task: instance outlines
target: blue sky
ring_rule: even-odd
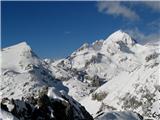
[[[149,41],[152,37],[152,40],[158,40],[160,31],[160,2],[93,2],[82,1],[78,2],[74,1],[70,2],[56,2],[52,1],[48,2],[32,2],[34,1],[26,2],[17,2],[2,2],[1,7],[1,32],[2,48],[24,41],[26,41],[39,56],[43,58],[49,57],[50,58],[59,58],[66,57],[79,47],[84,43],[91,43],[96,40],[108,38],[108,35],[117,30],[121,29],[129,33],[133,37],[139,41]]]

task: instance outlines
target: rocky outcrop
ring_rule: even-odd
[[[55,95],[53,96],[49,96],[49,93],[47,96],[47,89],[46,88],[41,91],[38,96],[30,96],[27,98],[22,98],[21,100],[17,99],[13,99],[3,98],[1,102],[1,110],[3,111],[2,115],[2,120],[7,117],[3,113],[9,113],[13,115],[16,118],[20,120],[93,120],[92,116],[86,111],[84,107],[80,105],[80,104],[64,93],[62,92],[58,92],[59,96],[57,96],[57,93],[51,93]]]
[[[114,112],[102,113],[98,115],[95,119],[96,120],[144,120],[142,116],[139,114],[134,112],[128,111],[116,111]]]

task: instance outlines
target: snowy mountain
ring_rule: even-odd
[[[33,53],[32,49],[24,42],[7,48],[2,49],[2,64],[1,69],[2,67],[1,76],[1,99],[0,97],[1,105],[1,112],[0,119],[5,120],[40,120],[38,119],[45,120],[60,120],[58,119],[65,120],[71,119],[88,120],[93,120],[92,116],[86,111],[84,107],[79,104],[79,103],[69,96],[67,94],[68,88],[63,85],[62,81],[55,79],[51,72],[47,67],[47,66],[37,55]]]
[[[160,50],[158,46],[147,45],[143,46],[137,43],[125,33],[121,31],[117,31],[110,36],[104,41],[99,53],[104,55],[102,56],[100,64],[98,63],[87,65],[92,68],[87,68],[86,70],[90,69],[91,70],[86,72],[96,74],[101,77],[107,80],[107,82],[101,86],[88,97],[84,98],[80,103],[85,106],[88,111],[95,117],[97,113],[106,112],[112,110],[131,110],[139,113],[146,118],[156,119],[160,119],[160,87],[159,70],[160,66],[159,65],[160,61],[159,60]],[[108,60],[104,58],[110,58]],[[110,61],[110,63],[106,62]],[[106,74],[106,76],[102,75]],[[95,104],[95,106],[92,105]]]
[[[58,60],[45,59],[45,60],[39,58],[25,42],[6,48],[2,49],[2,61],[1,88],[1,102],[4,108],[3,108],[1,113],[4,117],[8,116],[15,119],[27,119],[31,118],[30,114],[34,114],[33,110],[38,110],[35,112],[49,112],[50,114],[45,114],[41,119],[53,119],[61,119],[59,113],[63,114],[67,120],[74,119],[87,120],[93,119],[88,113],[88,112],[97,120],[134,120],[149,119],[160,120],[160,76],[159,72],[160,64],[160,46],[153,44],[149,44],[143,45],[139,44],[126,33],[121,30],[119,30],[111,34],[106,40],[98,40],[90,45],[86,43],[82,45],[79,49],[75,50],[71,55],[66,58]],[[26,113],[22,110],[14,112],[18,105],[20,109],[30,109],[26,106],[27,102],[32,109],[31,113]],[[42,99],[42,101],[44,96],[47,101],[48,99],[48,104],[42,107],[39,106],[38,101]],[[56,105],[63,107],[65,106],[67,113],[61,110],[57,112]],[[40,95],[44,90],[46,88],[45,94]],[[18,115],[23,114],[26,118]],[[81,103],[85,108],[85,109],[80,105]],[[15,99],[11,102],[12,97]],[[34,99],[27,99],[31,97]]]
[[[3,49],[2,50],[2,64],[1,68],[2,72],[1,77],[1,87],[2,97],[15,98],[17,99],[22,97],[29,96],[29,95],[34,93],[34,94],[38,93],[38,91],[41,87],[45,85],[58,88],[59,89],[65,88],[61,82],[57,81],[51,73],[46,67],[43,62],[31,49],[25,42],[19,44]]]
[[[93,93],[86,97],[81,99],[80,103],[85,106],[88,111],[95,117],[99,113],[108,111],[113,110],[119,110],[117,111],[125,110],[134,111],[141,114],[146,118],[155,119],[160,119],[160,90],[159,67],[160,69],[159,63],[160,47],[153,44],[149,44],[143,45],[139,44],[126,33],[121,30],[119,30],[109,36],[106,40],[97,41],[90,45],[86,44],[83,45],[69,56],[65,59],[59,61],[63,62],[57,65],[68,67],[64,69],[69,69],[69,71],[78,71],[80,74],[80,78],[76,73],[72,76],[78,76],[77,79],[85,83],[89,83],[89,86],[96,87],[96,90],[92,89]],[[73,92],[72,93],[68,93],[76,99]],[[99,101],[98,97],[102,97]]]

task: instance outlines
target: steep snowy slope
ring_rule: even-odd
[[[159,69],[160,65],[152,68],[150,67],[146,69],[143,65],[143,67],[139,68],[135,71],[131,73],[125,72],[121,73],[112,80],[106,83],[100,87],[93,93],[88,97],[81,101],[81,104],[85,106],[88,111],[92,114],[96,114],[99,112],[111,110],[132,110],[137,112],[144,116],[154,118],[154,117],[158,119],[160,117],[158,117],[160,113],[160,100],[159,102],[160,97],[160,93],[159,89],[160,85],[159,76]],[[100,106],[93,106],[93,104],[96,104]]]
[[[160,51],[160,47],[152,44],[140,45],[126,33],[121,30],[119,30],[112,34],[105,40],[96,41],[92,45],[86,44],[83,45],[69,56],[65,59],[58,61],[52,63],[52,66],[60,68],[66,72],[65,74],[68,76],[70,75],[66,80],[72,79],[73,77],[82,82],[86,83],[90,86],[95,86],[93,87],[99,88],[87,97],[83,99],[86,95],[83,90],[72,88],[69,89],[69,94],[76,99],[78,95],[84,94],[85,95],[77,100],[84,99],[80,101],[92,115],[96,117],[99,112],[114,110],[130,110],[135,111],[141,114],[146,117],[159,120],[160,114],[160,105],[159,86],[160,88],[159,70],[160,66],[159,65],[160,61],[159,60]],[[60,73],[59,75],[64,76]],[[90,91],[91,93],[94,89]],[[49,70],[53,71],[52,69]]]
[[[8,69],[11,70],[18,72],[22,72],[28,69],[26,68],[31,66],[28,66],[33,64],[35,65],[39,65],[40,63],[40,61],[38,57],[33,53],[31,49],[27,44],[28,43],[23,42],[16,45],[13,45],[13,46],[2,49],[2,69],[3,71]]]
[[[29,46],[24,42],[4,49],[2,49],[2,64],[1,69],[2,71],[0,85],[1,83],[1,89],[2,99],[3,97],[14,98],[20,98],[23,96],[28,96],[29,94],[38,93],[38,91],[41,87],[45,85],[50,86],[59,86],[56,88],[60,89],[64,89],[65,91],[65,87],[62,84],[62,83],[54,79],[54,77],[49,70],[45,68],[45,64],[44,66],[43,63],[33,52]]]
[[[120,30],[119,30],[109,36],[106,40],[102,41],[101,49],[94,49],[93,45],[92,44],[89,48],[85,47],[79,51],[74,52],[71,56],[71,61],[73,68],[80,69],[85,69],[85,70],[89,76],[97,75],[98,76],[101,78],[108,80],[115,76],[120,72],[125,71],[131,71],[135,69],[137,69],[135,68],[141,64],[141,62],[137,58],[135,54],[136,54],[137,49],[144,49],[142,45],[136,44],[135,40],[131,40],[133,39],[127,34]],[[84,67],[79,68],[81,67],[77,64],[82,64],[80,65]]]
[[[53,75],[49,69],[47,69],[47,65],[39,58],[25,42],[6,48],[2,49],[2,56],[1,73],[2,71],[1,78],[1,89],[2,99],[3,97],[16,98],[20,98],[26,96],[30,95],[28,94],[33,94],[38,93],[38,90],[43,86],[50,86],[55,87],[59,90],[65,90],[67,93],[68,89],[68,88],[64,86],[62,82],[60,80],[56,80],[54,75]]]
[[[141,45],[139,44],[126,33],[121,30],[118,30],[112,34],[105,40],[100,40],[95,42],[90,45],[86,43],[80,47],[80,48],[75,51],[68,57],[51,63],[50,65],[50,69],[54,75],[58,78],[66,81],[67,80],[73,80],[75,79],[81,81],[91,87],[88,87],[90,90],[85,93],[86,91],[77,90],[72,87],[69,90],[69,94],[78,100],[83,99],[83,97],[77,99],[78,94],[76,93],[80,93],[84,95],[81,96],[85,96],[96,88],[100,86],[106,82],[111,80],[115,77],[124,72],[130,73],[137,70],[140,67],[149,64],[155,60],[157,60],[157,64],[159,63],[158,59],[154,59],[153,61],[146,62],[146,57],[153,54],[153,57],[159,55],[154,52],[158,50],[158,46],[148,45]],[[83,85],[81,87],[85,86],[84,89],[87,86]],[[76,80],[77,84],[80,84],[77,82]],[[68,86],[69,87],[72,85]]]
[[[136,41],[132,39],[129,35],[120,30],[118,31],[117,31],[111,35],[105,40],[104,41],[102,40],[94,42],[92,45],[85,44],[74,52],[68,57],[65,59],[63,59],[63,66],[67,67],[69,69],[74,70],[85,73],[85,74],[82,75],[84,76],[81,81],[88,81],[89,83],[89,80],[93,79],[94,76],[98,76],[99,78],[107,81],[111,79],[115,76],[120,72],[125,71],[131,71],[141,64],[141,63],[135,54],[136,51],[137,53],[137,49],[144,49],[142,45],[136,44]]]
[[[160,46],[151,44],[140,45],[126,33],[121,30],[118,30],[109,36],[108,39],[96,41],[90,45],[86,43],[66,58],[58,60],[48,60],[50,59],[41,60],[25,42],[6,48],[2,49],[2,64],[1,84],[1,100],[6,105],[9,110],[12,102],[7,103],[8,100],[4,101],[4,98],[12,98],[21,100],[19,101],[25,104],[32,101],[23,99],[31,96],[37,101],[38,98],[42,98],[39,95],[44,86],[53,87],[52,92],[48,91],[47,98],[52,96],[50,103],[58,99],[58,103],[61,107],[61,103],[73,106],[74,109],[80,113],[78,117],[82,119],[90,114],[85,115],[85,109],[75,101],[79,101],[96,119],[100,120],[112,118],[119,120],[123,119],[124,120],[129,118],[135,120],[139,120],[138,114],[132,112],[134,111],[149,119],[160,120],[160,54]],[[5,112],[2,114],[16,120],[16,113],[12,111],[8,111],[3,105]],[[48,116],[46,113],[45,115],[52,118],[52,110],[56,111],[55,107],[54,107],[49,104],[47,106],[52,109],[44,108],[51,114]],[[45,109],[37,108],[37,104],[30,103],[30,106],[37,110],[42,112]],[[64,111],[60,111],[65,115],[74,115],[72,114],[64,114]],[[72,98],[68,96],[69,95],[73,97],[75,100],[71,100]],[[63,95],[66,91],[67,95]],[[28,109],[24,105],[24,109]],[[124,112],[116,112],[118,111],[126,111]],[[57,116],[56,112],[53,116]]]
[[[83,106],[82,106],[76,101],[74,99],[67,95],[68,87],[64,86],[61,80],[56,79],[52,72],[48,68],[47,64],[36,55],[35,55],[30,47],[24,42],[1,50],[2,55],[1,78],[0,84],[1,94],[0,103],[1,101],[1,110],[0,108],[1,114],[0,119],[4,120],[8,119],[9,120],[15,119],[16,120],[36,120],[40,119],[45,120],[61,119],[66,120],[70,119],[89,120],[93,119]]]
[[[57,60],[52,62],[52,60],[45,60],[45,63],[47,67],[55,77],[55,79],[59,80],[63,82],[63,85],[67,87],[67,91],[69,95],[71,95],[74,99],[78,101],[82,99],[86,96],[90,94],[94,89],[95,91],[95,87],[89,86],[90,84],[87,83],[82,80],[83,77],[85,73],[84,73],[81,71],[77,71],[76,69],[72,69],[70,65],[69,60],[65,59],[59,59],[61,60]]]
[[[119,31],[114,33],[105,41],[102,47],[102,53],[108,56],[108,52],[106,51],[111,51],[110,59],[112,60],[111,64],[116,64],[118,69],[122,69],[120,71],[118,70],[118,74],[113,77],[107,82],[95,91],[88,97],[81,101],[81,104],[85,106],[88,111],[95,116],[101,112],[113,110],[130,110],[135,111],[147,118],[157,119],[156,120],[160,119],[160,64],[159,66],[160,60],[160,50],[159,46],[149,45],[144,46],[140,45],[134,41],[125,33]],[[98,104],[94,107],[93,104]],[[106,74],[108,71],[106,68]],[[115,68],[114,72],[117,71]]]

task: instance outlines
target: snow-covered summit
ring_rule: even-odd
[[[21,72],[26,70],[26,68],[30,65],[34,65],[32,64],[36,65],[40,64],[40,60],[37,56],[32,50],[30,46],[25,42],[23,42],[18,44],[17,44],[10,47],[9,47],[2,49],[2,69],[9,69],[17,72]]]
[[[110,35],[104,42],[104,44],[106,44],[112,42],[116,43],[121,41],[122,42],[127,45],[131,45],[135,44],[135,40],[134,40],[129,36],[131,35],[129,35],[125,32],[121,30],[119,30],[115,32]]]
[[[2,61],[1,70],[2,70],[0,85],[1,83],[1,95],[3,99],[3,97],[14,98],[21,98],[29,95],[30,94],[38,93],[39,89],[43,86],[56,86],[62,87],[62,85],[58,85],[59,83],[54,79],[54,75],[52,75],[45,65],[43,61],[33,52],[31,48],[26,42],[23,42],[16,45],[2,49]]]
[[[6,48],[4,48],[4,50],[7,49],[12,49],[10,48],[14,49],[12,48],[17,49],[31,49],[31,48],[24,40],[23,42],[16,44]]]
[[[105,40],[104,40],[101,51],[104,53],[108,53],[112,55],[121,53],[133,53],[135,52],[131,50],[136,47],[137,47],[138,43],[129,35],[125,32],[121,30],[119,30],[113,33]]]
[[[91,44],[83,44],[80,48],[76,50],[69,56],[65,58],[58,60],[52,60],[48,59],[42,60],[32,51],[31,47],[24,42],[7,48],[2,49],[2,66],[1,83],[2,98],[6,97],[9,98],[20,98],[25,97],[33,93],[37,95],[43,86],[55,87],[52,91],[56,99],[62,96],[57,97],[58,93],[54,91],[59,91],[63,90],[86,107],[87,110],[95,117],[100,115],[103,119],[111,115],[114,110],[122,111],[126,110],[138,112],[146,118],[152,118],[156,120],[160,120],[160,108],[159,110],[160,102],[160,82],[159,78],[160,56],[160,50],[159,46],[150,44],[142,45],[139,44],[126,33],[121,30],[118,30],[112,34],[105,40],[98,40]],[[111,110],[111,114],[105,114],[101,116],[102,112],[107,112]],[[124,113],[116,113],[116,112],[112,114],[122,114]],[[128,111],[126,115],[128,116]]]
[[[98,57],[94,57],[94,62],[88,62],[87,67],[83,68],[87,71],[88,75],[93,74],[91,75],[96,75],[105,80],[107,80],[107,82],[101,86],[88,97],[82,100],[81,102],[91,114],[95,115],[99,113],[109,111],[110,109],[115,110],[132,110],[137,112],[141,114],[146,118],[150,118],[158,120],[160,119],[159,114],[160,116],[160,100],[159,102],[160,96],[159,88],[160,84],[159,74],[160,62],[160,55],[159,46],[151,45],[153,44],[141,45],[139,44],[126,33],[120,30],[119,30],[109,36],[103,43],[101,50],[97,51],[101,54],[100,60],[96,61]],[[83,55],[85,56],[90,55],[94,52],[89,51],[88,54]],[[95,104],[95,106],[92,105]]]
[[[33,119],[36,120],[40,119],[45,120],[51,120],[56,119],[60,120],[71,119],[75,120],[76,119],[93,120],[92,116],[87,112],[83,106],[82,106],[76,101],[71,97],[67,95],[68,87],[64,86],[61,79],[57,80],[54,75],[58,75],[51,72],[48,66],[52,61],[43,61],[35,54],[27,43],[23,42],[22,43],[9,47],[2,49],[2,65],[1,67],[2,71],[0,83],[1,96],[0,100],[1,104],[0,112],[0,119],[3,120],[24,120],[22,119],[29,120]]]
[[[121,110],[133,110],[144,115],[145,117],[159,119],[159,114],[160,108],[155,107],[159,102],[159,92],[158,90],[160,85],[158,72],[160,63],[159,58],[160,58],[159,47],[151,44],[146,45],[142,45],[138,43],[126,33],[120,30],[118,30],[109,36],[106,40],[96,41],[91,45],[85,44],[79,49],[74,52],[68,57],[64,59],[63,66],[71,66],[68,71],[78,71],[82,77],[78,77],[76,79],[84,82],[91,83],[90,85],[101,86],[86,98],[82,99],[81,104],[83,104],[90,113],[96,116],[100,112],[105,112],[111,109]],[[148,102],[151,100],[148,96],[152,96],[152,102]],[[77,76],[76,72],[71,75]],[[70,95],[74,95],[73,91]],[[135,103],[131,103],[133,99]],[[77,89],[76,92],[81,90]],[[95,99],[100,99],[99,101]],[[107,82],[104,84],[102,83]]]

